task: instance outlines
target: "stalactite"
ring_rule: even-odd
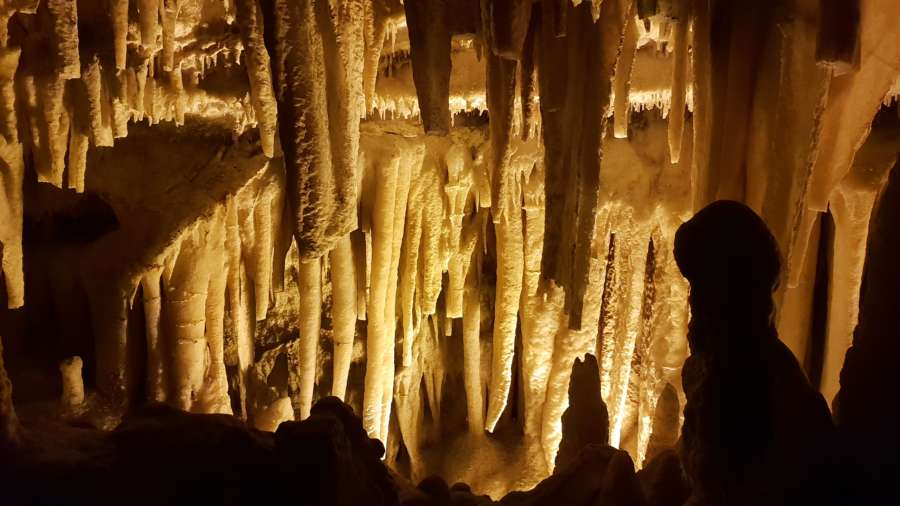
[[[336,180],[332,165],[332,154],[329,133],[329,117],[322,112],[328,110],[326,71],[321,27],[316,18],[313,0],[293,4],[284,0],[265,0],[262,10],[266,26],[264,34],[267,48],[272,57],[275,95],[278,108],[280,141],[284,152],[288,191],[294,223],[294,232],[302,260],[308,260],[319,257],[331,249],[338,238],[350,230],[332,236],[329,230],[338,205],[334,197],[337,189],[347,182]],[[341,205],[355,206],[355,202],[342,201]]]
[[[326,12],[328,2],[316,2],[318,23],[322,26],[326,76],[328,83],[327,92],[333,168],[336,184],[336,208],[329,233],[341,237],[356,228],[357,178],[356,173],[360,138],[359,129],[360,118],[364,115],[363,74],[365,55],[365,45],[363,27],[365,21],[363,0],[343,0],[337,3],[336,11]]]
[[[318,348],[318,343],[320,335],[322,301],[321,296],[321,262],[317,259],[309,261],[301,261],[299,265],[299,281],[300,299],[299,314],[300,346],[299,360],[300,366],[300,403],[298,407],[298,417],[301,421],[309,416],[312,403],[316,377],[316,367]]]
[[[23,157],[23,145],[0,138],[0,209],[0,248],[2,263],[2,272],[6,288],[7,308],[12,309],[23,307],[25,300],[22,237],[24,199],[22,191],[25,169],[25,163]]]
[[[90,121],[86,91],[82,82],[77,80],[73,80],[68,83],[68,114],[70,121],[67,161],[67,187],[74,190],[78,193],[84,193],[85,174],[87,167],[87,156],[90,140]]]
[[[409,367],[413,361],[413,342],[418,330],[421,316],[421,312],[416,310],[422,306],[416,304],[416,287],[419,276],[419,261],[422,232],[422,193],[423,177],[414,177],[411,181],[408,199],[410,203],[408,207],[404,235],[403,255],[400,282],[400,300],[403,340],[402,363],[403,367]]]
[[[226,266],[226,252],[225,248],[226,234],[227,209],[223,206],[217,209],[211,221],[209,234],[207,242],[212,245],[208,253],[209,279],[205,312],[205,338],[208,349],[207,364],[204,385],[201,395],[201,410],[208,413],[220,413],[233,414],[229,396],[224,354],[224,344],[227,273]]]
[[[594,23],[589,4],[569,8],[565,45],[557,43],[547,49],[541,59],[541,90],[549,89],[551,102],[545,107],[542,102],[542,120],[546,150],[545,155],[547,170],[546,200],[547,212],[542,271],[542,277],[555,281],[566,289],[566,307],[571,328],[581,328],[582,305],[587,279],[590,242],[595,223],[601,159],[600,145],[605,133],[611,88],[626,25],[627,9],[618,0],[603,3],[598,21]],[[562,65],[551,60],[565,58],[568,74],[557,72]],[[581,76],[580,71],[587,68],[593,69]],[[542,44],[548,44],[546,34],[542,39]],[[569,191],[571,187],[579,188],[576,192]],[[565,84],[550,84],[557,80]],[[560,114],[553,111],[561,106]],[[570,163],[574,169],[565,169]]]
[[[497,262],[497,285],[493,337],[491,376],[488,399],[488,408],[485,420],[485,429],[492,433],[507,404],[512,377],[512,364],[514,352],[518,310],[522,289],[524,263],[522,219],[521,215],[522,199],[520,182],[513,180],[505,207],[508,211],[495,225],[498,255]]]
[[[672,82],[672,96],[669,117],[668,129],[669,151],[672,163],[678,163],[681,157],[684,123],[687,75],[688,71],[689,45],[688,37],[689,33],[690,5],[690,0],[679,0],[676,4],[677,17],[672,42],[674,46],[674,55],[675,61]]]
[[[860,45],[859,38],[861,5],[859,0],[820,0],[820,29],[817,39],[816,60],[833,68],[836,76],[849,72],[858,68],[860,57]]]
[[[190,410],[194,407],[204,382],[206,341],[206,309],[210,276],[207,260],[212,243],[206,242],[208,230],[198,228],[188,232],[181,241],[171,274],[163,278],[164,289],[162,306],[164,338],[167,342],[169,367],[167,371],[169,379],[167,400],[180,409]]]
[[[65,80],[55,76],[49,76],[44,80],[35,80],[37,96],[38,117],[33,118],[32,132],[37,126],[38,136],[31,138],[39,154],[35,158],[35,169],[38,174],[38,181],[47,182],[62,188],[69,131],[69,118],[64,106]]]
[[[160,31],[159,20],[160,8],[159,4],[160,0],[138,0],[139,24],[141,43],[142,46],[151,50],[157,48],[157,39]]]
[[[79,52],[78,16],[76,3],[68,0],[49,0],[45,3],[52,26],[56,74],[59,79],[66,79],[79,78],[81,70]]]
[[[441,135],[448,134],[450,126],[449,93],[451,62],[451,35],[447,19],[450,7],[445,0],[411,0],[403,3],[405,10],[410,42],[410,53],[412,61],[413,77],[421,116],[425,132]]]
[[[330,263],[331,280],[333,295],[332,312],[334,349],[332,395],[344,400],[351,362],[357,317],[357,295],[356,276],[350,234],[341,239],[329,255]]]
[[[633,18],[633,8],[627,18],[621,57],[614,78],[614,93],[615,99],[613,107],[614,125],[614,138],[628,138],[628,126],[630,111],[630,105],[629,96],[632,71],[639,37],[637,23]]]
[[[465,279],[465,270],[471,255],[466,253],[466,242],[463,238],[463,223],[471,185],[470,166],[468,155],[460,144],[455,144],[448,149],[446,156],[446,164],[448,171],[447,183],[445,189],[448,203],[450,248],[450,260],[448,268],[449,284],[445,300],[445,314],[448,318],[461,318],[463,314],[463,306]],[[470,239],[475,239],[473,234]]]
[[[416,148],[410,149],[401,149],[401,157],[398,169],[396,192],[394,198],[393,223],[391,227],[391,248],[390,261],[387,279],[387,291],[384,309],[384,329],[385,333],[384,348],[380,353],[384,361],[385,373],[383,377],[381,417],[380,431],[383,443],[387,443],[389,428],[391,407],[394,393],[396,324],[397,293],[402,244],[412,173],[420,167],[422,162],[422,151]]]
[[[173,71],[175,64],[175,34],[176,24],[181,5],[180,0],[159,0],[159,17],[161,22],[162,40],[162,47],[161,66],[164,71]]]
[[[21,48],[6,47],[4,41],[0,41],[4,43],[0,50],[0,133],[5,139],[8,144],[18,142],[18,136],[15,103],[16,102],[14,77],[18,68],[21,52]]]
[[[526,0],[500,0],[485,3],[483,7],[483,16],[489,20],[489,25],[484,33],[489,33],[491,50],[495,55],[512,60],[520,60],[527,35],[532,8],[531,2]]]
[[[256,307],[256,321],[263,321],[266,317],[269,305],[272,275],[273,245],[273,232],[272,205],[270,199],[265,199],[257,202],[253,210],[252,224],[252,233],[249,239],[251,252],[250,256],[254,262],[251,274],[254,283]]]
[[[112,22],[112,31],[114,43],[114,52],[115,66],[116,70],[122,70],[126,68],[128,24],[129,0],[113,0],[110,5],[110,15]]]
[[[146,384],[147,398],[154,401],[164,401],[166,397],[165,393],[168,389],[167,377],[164,369],[163,346],[160,333],[161,327],[161,288],[160,283],[161,269],[157,268],[149,271],[142,277],[141,282],[145,327],[145,337],[147,344],[147,380]]]
[[[484,429],[484,404],[481,371],[481,303],[480,276],[479,270],[480,250],[476,245],[471,252],[472,256],[470,266],[465,275],[463,319],[463,369],[467,411],[468,431],[473,434],[481,434]]]
[[[237,0],[236,4],[238,21],[245,50],[243,53],[250,85],[251,98],[260,134],[260,141],[264,154],[271,158],[274,154],[275,135],[277,126],[277,108],[273,91],[269,55],[266,50],[263,32],[263,23],[262,14],[257,0]]]
[[[615,343],[612,371],[610,395],[608,403],[611,421],[610,428],[610,444],[616,446],[620,443],[624,420],[627,414],[625,408],[627,401],[633,354],[641,327],[642,307],[647,246],[650,237],[639,233],[631,237],[621,234],[616,235],[616,261],[617,275],[622,276],[618,294],[620,303],[625,306],[625,317],[620,319],[619,335],[625,335]]]
[[[90,114],[91,141],[94,146],[113,146],[113,138],[111,126],[106,112],[107,106],[104,96],[102,71],[98,57],[94,57],[86,63],[85,67],[82,71],[82,79],[87,89],[89,114]]]
[[[896,161],[898,128],[883,128],[872,135],[869,140],[857,153],[853,167],[830,196],[829,207],[835,223],[834,245],[829,282],[828,322],[820,390],[828,403],[836,396],[840,386],[840,374],[846,353],[852,343],[853,330],[857,327],[862,285],[871,218],[877,200]]]
[[[541,439],[545,460],[550,470],[555,463],[557,453],[562,437],[562,416],[569,403],[568,397],[570,376],[575,359],[592,352],[598,337],[598,328],[594,325],[586,325],[581,329],[577,330],[569,328],[565,319],[565,313],[559,312],[549,370],[547,372],[546,400],[543,408],[541,422]],[[588,288],[585,299],[585,317],[591,321],[599,321],[606,278],[605,263],[592,255],[588,275]],[[594,252],[608,250],[609,225],[605,223],[597,229],[596,236],[599,240],[589,248]],[[557,307],[562,306],[558,298]]]
[[[422,313],[426,315],[435,314],[438,300],[441,290],[443,265],[442,240],[442,231],[444,224],[446,203],[443,197],[446,172],[443,168],[443,154],[447,144],[441,138],[432,138],[421,170],[420,191],[418,205],[422,206],[422,233],[420,245],[419,266],[417,270],[419,279],[417,292]]]
[[[384,341],[394,336],[386,336],[385,305],[389,302],[386,298],[389,291],[389,274],[393,251],[393,233],[395,205],[398,192],[401,153],[388,153],[388,160],[379,160],[374,167],[377,184],[371,213],[372,219],[372,269],[367,311],[367,362],[365,382],[363,417],[364,427],[371,437],[383,437],[380,433],[382,420],[382,403],[385,369],[383,352],[386,346]]]

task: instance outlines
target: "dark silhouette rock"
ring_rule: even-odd
[[[0,488],[0,505],[38,504],[97,505],[115,504],[154,505],[302,504],[307,505],[399,505],[397,489],[380,459],[384,452],[382,445],[369,439],[351,408],[335,398],[325,398],[313,406],[311,416],[302,422],[283,422],[275,434],[249,429],[240,419],[227,415],[207,415],[187,413],[163,404],[151,404],[129,413],[113,432],[59,426],[43,428],[44,441],[0,458],[0,479],[17,485]]]
[[[690,488],[684,476],[682,467],[677,453],[673,450],[666,450],[659,453],[653,458],[649,459],[645,467],[638,472],[638,477],[649,506],[681,506],[686,502],[690,494]]]
[[[683,431],[682,461],[692,489],[691,504],[728,505],[828,504],[834,493],[834,479],[830,455],[834,454],[834,430],[826,402],[809,384],[796,359],[778,337],[772,321],[773,304],[771,294],[778,281],[780,260],[776,242],[762,220],[750,208],[735,202],[721,201],[709,205],[680,228],[675,239],[675,259],[691,286],[690,302],[692,314],[688,336],[691,352],[682,372],[687,401]]]
[[[895,481],[900,471],[900,432],[897,425],[900,418],[900,406],[896,401],[896,388],[900,383],[900,311],[897,304],[897,292],[900,284],[900,173],[895,165],[871,222],[858,325],[854,333],[853,345],[847,352],[840,378],[840,390],[834,402],[835,417],[846,460],[845,470],[852,476],[852,504],[899,504],[900,498]]]
[[[302,504],[345,505],[349,506],[358,504],[379,505],[399,504],[399,497],[387,470],[380,459],[384,454],[384,447],[379,441],[370,439],[363,428],[361,421],[348,406],[335,397],[327,397],[317,402],[313,407],[309,418],[301,422],[286,422],[281,424],[275,434],[276,454],[282,469],[287,475],[288,481],[295,484],[294,499]]]
[[[583,448],[589,444],[607,445],[608,441],[609,425],[607,408],[601,397],[599,365],[596,359],[592,354],[587,354],[584,359],[577,359],[573,365],[569,388],[569,405],[562,417],[562,436],[555,464],[555,469],[563,469],[574,462]]]
[[[529,492],[511,492],[500,501],[501,506],[547,506],[566,505],[571,506],[592,505],[641,506],[646,504],[632,461],[628,453],[605,445],[590,444],[583,449],[572,463],[564,468],[556,470],[555,474],[541,482]]]

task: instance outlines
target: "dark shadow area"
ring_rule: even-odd
[[[744,204],[720,200],[708,206],[679,228],[675,241],[675,256],[679,267],[691,285],[690,302],[692,318],[687,336],[692,351],[683,368],[683,382],[687,400],[682,438],[682,462],[692,487],[692,498],[700,504],[729,505],[833,504],[838,491],[834,429],[825,400],[809,383],[801,367],[787,347],[778,338],[772,319],[772,292],[778,283],[781,267],[777,244],[762,220]]]

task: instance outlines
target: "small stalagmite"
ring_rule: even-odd
[[[84,384],[82,376],[82,369],[83,363],[81,357],[75,356],[65,359],[59,363],[59,368],[62,380],[62,388],[61,403],[64,409],[69,410],[73,410],[78,408],[85,402],[85,393]]]

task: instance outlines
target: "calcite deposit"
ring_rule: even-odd
[[[889,279],[872,285],[871,253],[888,251],[892,173],[900,146],[900,4],[895,0],[274,0],[0,0],[0,428],[3,445],[33,444],[47,418],[105,431],[146,402],[161,402],[185,412],[234,416],[251,427],[311,443],[322,434],[343,434],[332,419],[315,413],[317,402],[331,395],[351,406],[386,466],[409,483],[410,500],[485,495],[495,499],[542,484],[529,498],[507,496],[506,504],[537,504],[596,470],[596,483],[570,497],[577,502],[594,497],[643,500],[641,482],[653,496],[684,493],[675,454],[687,401],[681,378],[688,347],[690,286],[676,265],[673,245],[677,228],[711,202],[724,198],[747,204],[769,228],[783,260],[770,321],[810,382],[842,419],[858,424],[876,407],[859,372],[897,331],[864,321],[879,308],[865,293],[890,294]],[[604,423],[586,422],[585,406],[604,406]],[[865,429],[855,424],[845,430],[850,448]],[[844,369],[848,348],[863,363]],[[872,362],[886,368],[900,358],[893,355]]]

